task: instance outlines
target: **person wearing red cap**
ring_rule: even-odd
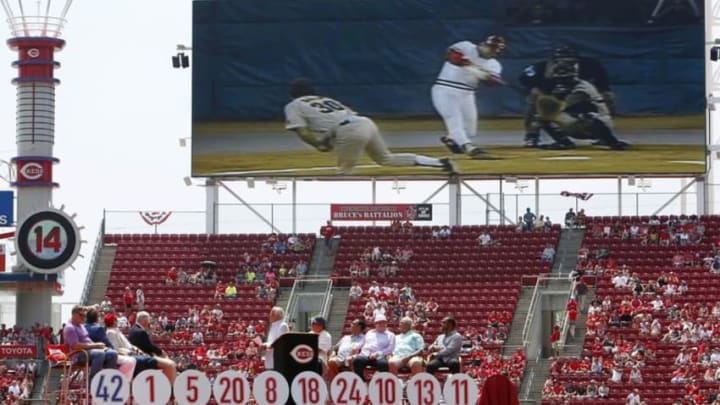
[[[106,331],[106,338],[112,346],[121,355],[133,357],[135,361],[133,377],[144,370],[157,368],[157,363],[152,357],[139,354],[139,350],[134,350],[130,349],[131,345],[127,341],[125,337],[117,328],[117,316],[112,313],[104,316],[104,323]],[[126,341],[128,345],[124,345]]]

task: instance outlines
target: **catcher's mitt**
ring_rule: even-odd
[[[536,103],[536,109],[541,120],[547,121],[551,121],[555,120],[558,115],[563,111],[564,107],[564,103],[555,97],[548,95],[542,95],[537,98]]]

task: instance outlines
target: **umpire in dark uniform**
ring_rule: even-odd
[[[554,49],[550,59],[538,62],[524,68],[522,73],[518,79],[519,83],[528,91],[527,106],[525,113],[525,147],[538,147],[540,138],[539,132],[540,128],[535,107],[537,98],[540,93],[550,94],[554,85],[551,75],[554,65],[560,63],[577,63],[579,72],[579,79],[587,81],[594,85],[601,94],[610,111],[614,113],[615,107],[614,102],[615,98],[610,88],[607,71],[598,59],[587,57],[581,57],[576,49],[569,45],[561,45]]]

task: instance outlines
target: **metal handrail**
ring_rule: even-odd
[[[530,393],[531,391],[534,378],[534,369],[532,369],[528,378],[526,387],[525,391],[523,395],[523,399],[526,400],[530,399]]]
[[[294,315],[294,310],[297,305],[297,299],[295,295],[295,291],[298,284],[298,280],[296,278],[288,298],[288,303],[285,309],[285,315],[284,320],[286,323],[291,321],[289,316],[292,312]]]
[[[325,297],[323,301],[320,313],[323,318],[327,320],[330,310],[332,303],[333,295],[332,293],[333,283],[331,278],[327,283],[325,293]]]
[[[105,218],[102,218],[98,233],[93,252],[86,276],[80,302],[86,305],[89,298],[90,292],[96,271],[99,258],[104,242],[105,228]]]
[[[332,280],[325,277],[304,277],[299,279],[295,279],[288,300],[285,313],[285,321],[288,322],[292,319],[290,314],[295,314],[298,303],[299,289],[304,285],[315,283],[326,283],[323,292],[306,292],[303,294],[323,295],[323,300],[319,314],[320,315],[326,318],[329,313],[332,297],[331,291],[333,285]]]
[[[536,283],[533,292],[530,303],[528,307],[528,312],[524,324],[522,332],[522,339],[523,345],[527,345],[528,341],[527,337],[528,333],[528,330],[534,316],[534,309],[536,298],[538,294],[538,290],[542,276],[538,275],[536,279]]]
[[[569,319],[567,311],[565,311],[561,328],[561,335],[560,350],[564,349],[567,338],[567,334],[569,329]],[[571,284],[569,292],[569,296],[572,296],[573,292],[575,291],[576,281],[573,280]]]

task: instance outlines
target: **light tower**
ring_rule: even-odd
[[[52,175],[53,165],[60,161],[53,155],[55,116],[55,88],[60,82],[54,76],[54,71],[61,65],[54,60],[54,54],[65,46],[65,41],[60,38],[72,0],[59,1],[45,0],[18,0],[11,3],[7,0],[0,0],[13,36],[6,42],[11,49],[17,51],[18,59],[12,64],[19,72],[12,82],[17,89],[16,132],[17,156],[13,158],[16,169],[16,181],[11,184],[17,188],[17,221],[15,243],[18,256],[18,264],[11,275],[16,277],[16,323],[27,326],[35,322],[50,323],[51,298],[55,285],[55,275],[71,264],[77,256],[80,244],[78,230],[71,217],[53,208],[52,199],[53,188],[58,187]]]

